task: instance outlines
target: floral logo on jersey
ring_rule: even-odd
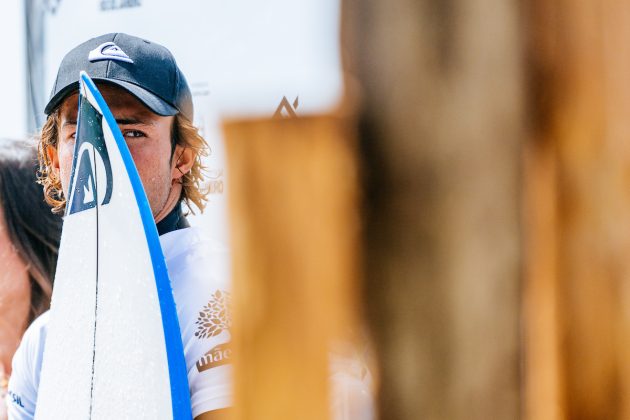
[[[230,329],[232,325],[231,312],[231,296],[229,292],[217,290],[211,297],[207,305],[199,312],[199,316],[196,322],[197,328],[195,336],[202,339],[216,336],[222,332]]]

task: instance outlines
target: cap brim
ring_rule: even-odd
[[[115,85],[125,90],[135,97],[156,114],[162,116],[173,116],[179,113],[178,109],[174,107],[156,95],[132,83],[115,79],[97,78],[92,78],[95,83],[105,83]],[[74,92],[78,91],[78,82],[66,87],[51,99],[46,106],[44,112],[48,115],[61,104],[65,98]]]

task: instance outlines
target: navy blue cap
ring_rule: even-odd
[[[124,89],[137,98],[156,114],[166,116],[181,114],[192,122],[194,114],[191,92],[184,76],[170,51],[161,45],[123,33],[111,33],[88,40],[71,50],[62,60],[49,101],[44,110],[48,116],[60,105],[66,97],[78,90],[80,71],[85,71],[96,83],[103,82],[116,85]]]

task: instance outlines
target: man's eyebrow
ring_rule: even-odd
[[[122,118],[120,119],[116,119],[117,124],[126,125],[142,125],[147,126],[152,125],[154,124],[148,123],[146,121],[135,118]]]
[[[63,122],[62,127],[64,127],[70,125],[76,125],[77,123],[77,121],[76,120],[72,120],[68,119]]]

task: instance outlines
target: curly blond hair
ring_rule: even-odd
[[[191,149],[195,154],[194,163],[190,171],[183,175],[180,181],[183,187],[181,199],[193,214],[195,213],[193,206],[203,213],[209,191],[203,184],[206,168],[202,163],[201,159],[209,154],[209,148],[206,141],[200,134],[198,129],[184,116],[180,114],[175,116],[171,131],[172,147],[173,152],[176,145]],[[53,167],[47,152],[48,147],[57,147],[59,135],[60,118],[58,109],[50,114],[42,128],[38,141],[38,158],[39,164],[38,181],[43,187],[46,202],[52,207],[52,213],[61,214],[65,211],[66,199],[63,194],[61,182]]]

